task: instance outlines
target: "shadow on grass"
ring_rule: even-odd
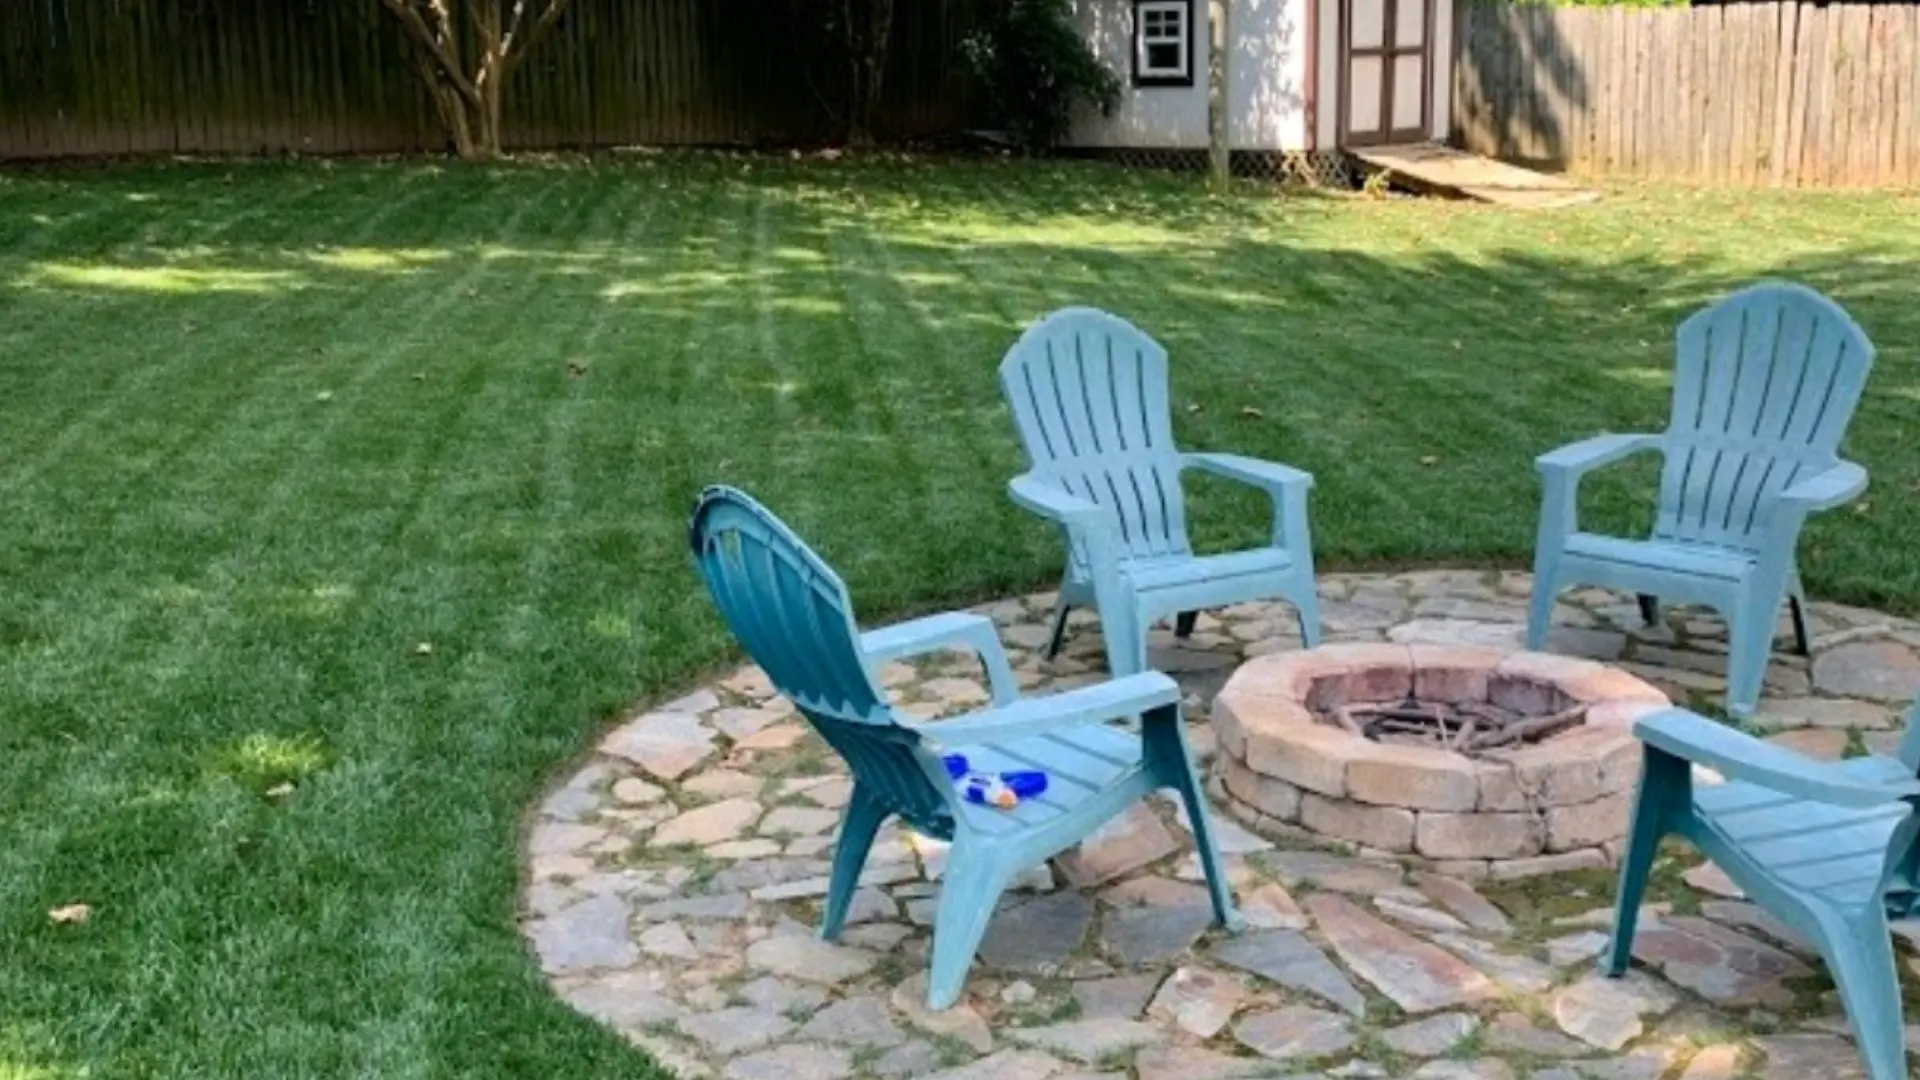
[[[1468,206],[1326,198],[1212,200],[1177,179],[1095,165],[911,162],[812,168],[754,156],[708,155],[559,168],[348,168],[372,214],[424,187],[428,198],[525,199],[523,219],[448,233],[441,215],[397,213],[372,239],[347,243],[297,228],[291,242],[254,242],[244,227],[199,244],[190,222],[86,255],[68,251],[6,260],[0,305],[28,305],[50,318],[79,318],[105,295],[150,310],[155,321],[219,319],[225,307],[288,304],[389,280],[397,297],[462,295],[435,316],[455,325],[531,282],[551,309],[603,304],[650,348],[712,336],[714,318],[752,320],[740,351],[712,356],[711,381],[635,418],[643,455],[678,428],[657,419],[713,394],[706,471],[751,477],[770,444],[765,412],[779,412],[788,431],[878,445],[951,420],[982,439],[1002,435],[991,370],[1021,324],[1060,303],[1092,303],[1132,317],[1173,351],[1182,441],[1283,459],[1316,472],[1317,540],[1327,567],[1447,560],[1525,564],[1531,537],[1533,454],[1600,430],[1656,430],[1665,423],[1673,327],[1690,311],[1760,276],[1797,279],[1836,295],[1885,349],[1849,445],[1880,476],[1911,475],[1916,460],[1906,441],[1920,388],[1908,342],[1920,334],[1907,298],[1920,250],[1858,233],[1820,250],[1753,243],[1737,220],[1681,243],[1689,207],[1647,205],[1677,236],[1616,209],[1529,218]],[[1820,593],[1911,610],[1920,602],[1920,569],[1889,570],[1878,549],[1920,522],[1897,498],[1842,526],[1824,518],[1810,533],[1810,577]],[[164,169],[68,190],[59,212],[85,219],[178,202],[182,174],[227,209],[220,173]],[[1605,528],[1645,527],[1652,473],[1629,471],[1593,482],[1587,506]],[[618,185],[635,185],[617,218],[563,240],[545,233]],[[1248,542],[1260,520],[1251,503],[1197,521],[1207,543]],[[1000,474],[1017,468],[1008,432],[984,475],[921,476],[920,483],[965,483],[996,505]],[[612,350],[568,361],[578,372],[659,361]],[[629,245],[605,234],[634,227],[624,214],[645,216],[643,241]],[[936,365],[899,348],[933,343],[944,356]]]

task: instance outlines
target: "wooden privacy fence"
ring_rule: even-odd
[[[0,0],[0,158],[136,153],[380,152],[438,150],[447,143],[392,18],[376,0]],[[534,149],[639,144],[746,144],[814,140],[837,132],[847,66],[828,51],[809,47],[799,19],[820,6],[788,0],[575,0],[550,37],[529,54],[507,89],[505,140],[510,149]],[[881,135],[910,136],[954,130],[965,122],[974,99],[958,55],[958,43],[985,7],[984,0],[899,0],[878,127]]]
[[[1822,186],[1907,186],[1920,184],[1920,4],[1846,4],[1762,3],[1684,8],[1552,8],[1462,1],[1455,10],[1454,129],[1465,149],[1585,173],[1684,178],[1726,183]]]

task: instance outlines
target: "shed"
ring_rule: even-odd
[[[1447,140],[1449,132],[1452,1],[1448,0],[1230,0],[1229,133],[1234,151],[1322,151]],[[1205,150],[1208,138],[1208,76],[1211,50],[1207,0],[1072,0],[1076,24],[1100,56],[1123,80],[1122,102],[1112,116],[1083,117],[1071,134],[1073,145],[1086,150]]]

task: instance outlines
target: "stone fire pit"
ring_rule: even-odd
[[[1240,667],[1217,696],[1212,715],[1220,749],[1213,784],[1231,812],[1256,831],[1279,837],[1301,831],[1423,861],[1456,875],[1509,877],[1612,864],[1626,828],[1641,754],[1631,729],[1635,720],[1670,703],[1665,695],[1638,677],[1594,662],[1536,653],[1418,645],[1350,644],[1262,656]],[[1539,743],[1514,742],[1463,754],[1438,730],[1426,746],[1419,736],[1382,734],[1354,719],[1378,716],[1383,705],[1460,716],[1499,717],[1524,729],[1548,731]]]

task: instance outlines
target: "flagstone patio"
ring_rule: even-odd
[[[1142,806],[1076,851],[1022,878],[995,917],[960,1006],[936,1015],[923,1010],[930,917],[943,865],[942,845],[890,827],[876,844],[842,944],[812,937],[847,777],[839,762],[752,667],[625,721],[538,810],[529,841],[524,930],[557,992],[687,1077],[780,1080],[937,1076],[943,1080],[1203,1079],[1271,1076],[1412,1077],[1422,1080],[1804,1080],[1860,1076],[1844,1018],[1820,963],[1712,868],[1681,848],[1662,858],[1628,979],[1599,979],[1593,962],[1605,943],[1612,873],[1597,867],[1522,879],[1466,881],[1409,864],[1252,835],[1216,813],[1248,932],[1235,938],[1212,928],[1181,814],[1169,799]],[[1814,603],[1812,660],[1776,653],[1754,729],[1813,756],[1893,751],[1905,703],[1920,683],[1920,624],[1870,611]],[[1390,575],[1325,575],[1321,587],[1329,640],[1520,646],[1528,585],[1526,574],[1430,570]],[[1551,649],[1615,663],[1687,704],[1717,706],[1727,652],[1723,625],[1708,613],[1682,610],[1645,629],[1631,597],[1590,589],[1564,598]],[[1194,751],[1212,759],[1208,710],[1215,692],[1244,658],[1299,646],[1290,610],[1251,604],[1202,617],[1190,641],[1157,636],[1152,663],[1182,682]],[[1041,661],[1051,595],[988,604],[1027,692],[1046,693],[1100,679],[1105,666],[1095,620],[1079,612],[1063,655]],[[918,665],[889,665],[882,679],[909,715],[932,718],[980,707],[988,697],[973,660],[945,653]]]

